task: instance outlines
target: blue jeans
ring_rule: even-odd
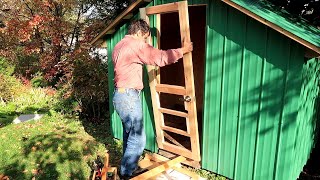
[[[120,170],[120,174],[126,176],[131,176],[133,172],[137,167],[138,161],[144,149],[146,142],[146,136],[144,130],[143,124],[143,120],[142,103],[140,97],[140,91],[133,89],[122,89],[120,90],[116,88],[114,93],[113,100],[113,104],[117,112],[121,119],[123,128],[123,156],[121,162]]]

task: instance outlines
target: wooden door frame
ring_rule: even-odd
[[[159,68],[154,66],[147,66],[148,71],[150,88],[152,97],[152,101],[154,116],[156,127],[156,137],[159,148],[173,152],[179,151],[179,154],[198,162],[201,160],[197,116],[197,115],[193,69],[192,58],[192,53],[190,52],[183,55],[183,61],[185,80],[185,87],[170,85],[166,85],[160,84],[160,75]],[[156,27],[158,30],[157,36],[160,37],[160,29],[161,23],[160,18],[160,14],[175,12],[179,13],[181,44],[183,44],[183,41],[191,42],[190,35],[188,7],[187,0],[178,2],[160,5],[144,8],[140,8],[140,16],[149,24],[149,15],[156,15],[157,19]],[[158,92],[161,92],[186,96],[190,96],[191,102],[185,102],[185,107],[188,113],[184,113],[177,111],[169,110],[172,115],[178,116],[186,118],[187,126],[187,132],[177,129],[168,127],[164,125],[164,119],[162,113],[168,113],[168,109],[161,108],[160,103],[160,98]],[[164,130],[190,137],[191,147],[191,151],[185,148],[182,148],[179,144],[172,141],[176,146],[169,143],[165,142],[164,137],[170,139],[170,136],[163,131]],[[147,41],[147,42],[152,45],[150,36]],[[160,48],[159,40],[155,48]]]

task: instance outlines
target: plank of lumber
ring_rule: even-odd
[[[164,158],[168,158],[172,159],[178,156],[178,155],[168,151],[161,149],[159,149],[159,151],[157,155]],[[195,161],[189,158],[185,161],[181,163],[184,164],[188,166],[193,167],[197,169],[201,168],[200,162],[199,161]]]
[[[149,167],[153,165],[153,164],[150,159],[146,158],[142,159],[142,160],[138,162],[138,166],[143,169],[147,169]]]
[[[149,170],[154,168],[164,163],[169,161],[170,159],[166,157],[154,153],[150,154],[151,153],[146,153],[144,159],[139,162],[139,167],[141,167],[143,169],[147,169]],[[196,173],[182,167],[181,163],[179,163],[178,163],[174,166],[170,168],[172,169],[188,176],[193,180],[197,180],[202,178],[197,174]],[[186,161],[182,162],[183,163],[188,161]],[[152,178],[149,179],[153,179],[153,176]],[[154,179],[156,179],[155,177]]]
[[[156,87],[156,91],[159,92],[167,93],[171,94],[180,95],[186,95],[186,91],[185,87],[181,86],[172,85],[164,84],[157,84]]]
[[[110,171],[113,175],[113,180],[116,180],[117,178],[117,168],[115,167],[109,167],[108,170],[109,173]]]
[[[163,132],[160,128],[163,123],[164,125],[163,116],[162,117],[158,110],[158,109],[160,106],[160,102],[159,95],[156,91],[157,79],[157,72],[155,66],[148,65],[147,67],[148,73],[150,90],[151,94],[153,110],[154,117],[156,130],[156,140],[159,148],[164,148],[162,147],[162,143],[164,140]],[[150,23],[149,18],[146,14],[146,8],[140,8],[140,17],[145,20],[148,24]],[[148,44],[152,45],[151,41],[151,37],[149,36],[147,40]]]
[[[163,108],[159,108],[159,111],[162,113],[168,114],[176,116],[183,117],[187,118],[188,116],[188,114],[184,112],[174,110]]]
[[[178,3],[174,2],[176,3],[171,3],[154,6],[148,7],[146,9],[146,13],[147,15],[160,14],[173,12],[177,12],[178,10]]]
[[[104,159],[104,167],[102,169],[102,176],[101,180],[107,180],[108,174],[109,159],[109,153],[107,152],[106,151],[106,155]]]
[[[170,159],[160,155],[154,153],[152,154],[147,153],[145,154],[145,158],[146,158],[153,161],[158,162],[169,161]]]
[[[169,131],[173,133],[179,134],[185,136],[190,137],[190,134],[188,132],[175,128],[167,126],[161,126],[161,129],[164,130]]]
[[[96,178],[97,171],[94,171],[93,173],[92,180],[95,180]],[[3,179],[1,178],[0,178],[1,180]],[[0,177],[1,177],[1,176],[0,175]]]
[[[156,26],[157,34],[156,38],[157,42],[155,48],[160,49],[161,45],[160,39],[161,37],[161,14],[157,14],[156,17]],[[160,84],[161,83],[160,74],[160,67],[156,67],[156,74],[157,84]]]
[[[164,142],[163,145],[164,148],[163,149],[167,150],[165,151],[173,152],[177,152],[178,154],[191,159],[193,156],[192,157],[192,152],[189,150],[188,149],[177,146],[174,145],[167,142]]]
[[[193,70],[192,53],[190,52],[183,55],[183,60],[186,90],[186,95],[190,96],[192,100],[189,102],[185,102],[185,105],[189,115],[189,123],[187,129],[190,130],[190,135],[191,147],[192,157],[188,157],[196,161],[200,161],[201,157],[200,156],[200,148],[198,128],[197,113],[195,93],[194,78]],[[188,6],[188,2],[186,1],[180,1],[179,4],[179,17],[180,27],[181,43],[183,43],[183,41],[190,42],[191,42],[190,34],[189,21]]]
[[[131,179],[132,180],[145,180],[154,176],[172,167],[181,162],[186,160],[186,158],[182,156],[180,156],[176,158],[158,166],[142,174]]]

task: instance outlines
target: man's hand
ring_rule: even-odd
[[[193,51],[193,43],[192,42],[188,42],[184,41],[182,48],[183,54],[189,53],[189,52]]]

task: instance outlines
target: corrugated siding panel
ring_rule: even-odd
[[[299,45],[295,43],[291,43],[286,47],[291,49],[282,49],[291,54],[288,54],[289,58],[287,69],[285,89],[285,94],[283,102],[283,106],[284,106],[282,114],[281,129],[280,129],[277,152],[276,166],[274,168],[276,169],[275,174],[275,179],[287,179],[285,178],[293,179],[297,178],[302,168],[306,161],[299,163],[294,163],[294,159],[295,153],[301,153],[296,151],[295,144],[303,140],[296,136],[296,130],[299,128],[298,123],[299,119],[298,117],[297,104],[300,98],[300,91],[297,87],[302,87],[302,81],[303,55],[304,54],[303,50]],[[292,166],[292,163],[299,167],[298,169],[290,168],[291,173],[289,174],[283,172],[288,171],[288,167]],[[305,152],[300,154],[303,156],[309,155]],[[313,141],[309,138],[308,143],[310,143]],[[311,144],[307,145],[311,147]]]
[[[123,133],[121,121],[119,117],[115,111],[113,106],[112,101],[114,86],[114,74],[112,60],[111,56],[114,46],[126,35],[127,31],[127,24],[124,24],[112,35],[107,38],[108,48],[108,62],[109,84],[109,90],[110,116],[112,133],[115,138],[122,139],[122,133]],[[146,72],[145,70],[144,79],[144,85],[145,87],[141,94],[142,101],[144,122],[144,126],[147,138],[146,147],[149,150],[153,152],[157,151],[157,148],[155,136],[155,132],[152,107],[151,100],[150,90]],[[154,18],[150,18],[150,23],[152,27],[154,23],[155,25]],[[133,18],[139,18],[138,14]]]
[[[293,167],[295,173],[299,171],[302,167],[302,165],[306,162],[309,157],[309,154],[313,146],[312,146],[315,133],[315,129],[317,122],[319,118],[319,81],[320,67],[320,63],[319,59],[312,59],[305,64],[303,68],[303,84],[301,93],[300,98],[300,110],[298,114],[298,121],[296,133],[297,138],[301,141],[296,142],[294,147],[295,149],[294,161],[295,161],[297,165]],[[318,109],[317,112],[314,110]]]
[[[297,153],[295,147],[302,139],[297,134],[298,122],[302,123],[298,117],[299,107],[299,96],[302,85],[303,47],[278,33],[219,1],[209,1],[207,24],[207,49],[206,56],[204,122],[202,149],[202,164],[204,168],[234,179],[296,179],[307,159],[305,158],[298,163],[294,159]],[[314,133],[310,128],[315,126],[309,123],[303,126],[309,136],[305,138],[304,144],[307,150],[300,152],[303,157],[309,156],[313,140],[308,138]],[[292,164],[299,167],[293,169]]]

